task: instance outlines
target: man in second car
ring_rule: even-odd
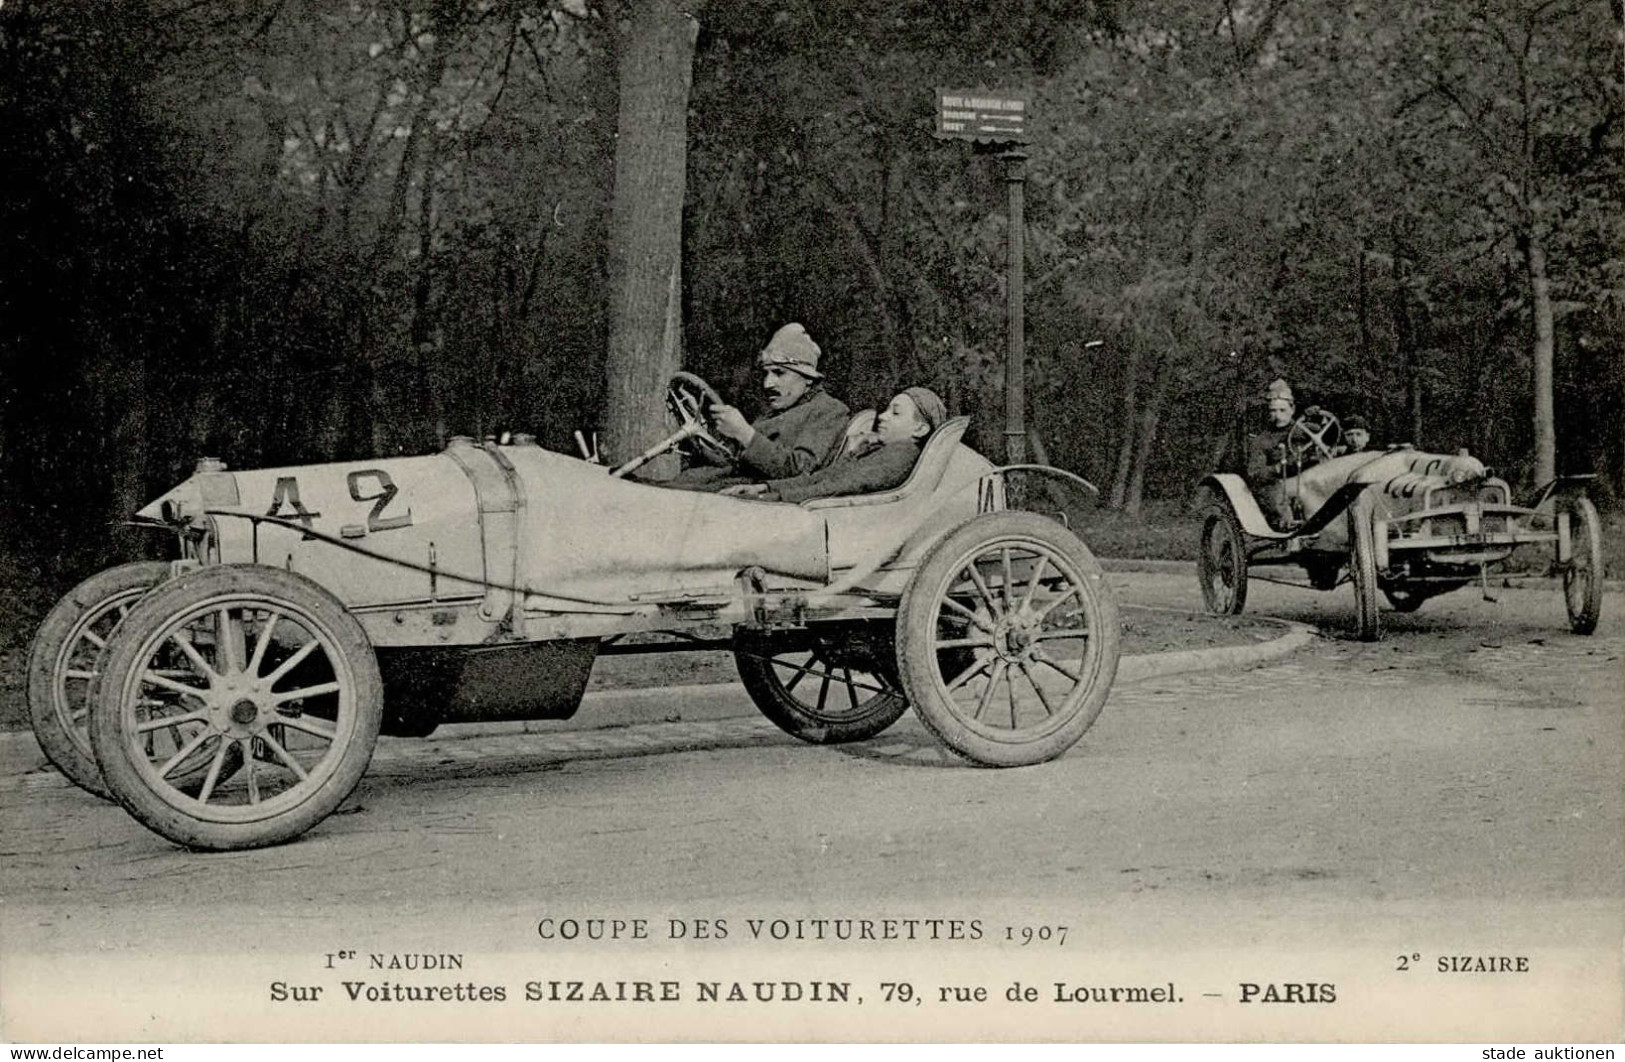
[[[1264,510],[1266,518],[1279,530],[1294,523],[1294,516],[1283,486],[1283,478],[1287,473],[1287,443],[1295,413],[1295,402],[1290,386],[1281,378],[1270,383],[1266,393],[1268,424],[1264,429],[1249,437],[1247,443],[1245,477]]]

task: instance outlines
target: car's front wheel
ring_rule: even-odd
[[[1603,566],[1600,521],[1593,503],[1582,494],[1561,502],[1563,511],[1568,512],[1571,549],[1571,558],[1562,575],[1566,609],[1573,633],[1588,635],[1594,632],[1600,617],[1603,585]]]
[[[903,686],[923,722],[949,749],[976,763],[992,766],[1032,765],[1062,755],[1095,722],[1106,700],[1116,671],[1121,633],[1116,605],[1098,562],[1076,536],[1055,522],[1028,512],[1002,512],[979,515],[933,547],[906,590],[899,608],[897,657]]]
[[[1350,567],[1356,602],[1356,634],[1360,641],[1377,641],[1381,635],[1381,624],[1378,600],[1379,589],[1375,557],[1374,505],[1369,496],[1362,493],[1348,509],[1351,548]]]
[[[369,762],[382,716],[382,689],[374,653],[360,625],[330,593],[302,575],[253,564],[203,568],[157,588],[128,612],[108,646],[90,722],[91,743],[110,791],[136,819],[171,841],[193,848],[223,850],[261,847],[291,840],[321,821],[351,792]],[[176,747],[153,748],[148,736],[167,733]]]
[[[105,647],[114,630],[139,599],[169,576],[170,564],[161,561],[124,564],[99,572],[67,592],[45,617],[31,644],[28,665],[27,701],[32,729],[47,758],[75,785],[104,799],[112,799],[93,756],[88,731],[89,707]]]
[[[1246,603],[1248,574],[1244,535],[1239,522],[1227,502],[1215,502],[1204,514],[1199,545],[1198,574],[1204,601],[1208,611],[1219,614],[1241,614]]]

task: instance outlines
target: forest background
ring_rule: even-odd
[[[1105,509],[1182,502],[1259,418],[1263,384],[1282,375],[1310,402],[1371,420],[1376,440],[1469,449],[1525,489],[1554,468],[1601,473],[1593,496],[1616,512],[1625,496],[1625,195],[1621,185],[1623,0],[1164,0],[1018,0],[1000,5],[882,0],[644,0],[3,0],[0,18],[0,554],[8,579],[49,591],[156,545],[118,522],[211,454],[238,468],[434,451],[451,436],[525,430],[570,453],[574,429],[613,431],[617,306],[616,147],[641,120],[622,99],[638,73],[676,81],[680,242],[669,292],[670,358],[754,407],[753,356],[780,323],[800,320],[822,345],[831,388],[855,409],[922,382],[974,417],[969,442],[1001,454],[1007,227],[1002,169],[992,155],[931,137],[937,86],[1024,89],[1032,98],[1027,193],[1027,420],[1053,462],[1100,484]],[[1543,456],[1536,400],[1548,383],[1556,414]]]

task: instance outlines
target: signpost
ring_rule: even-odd
[[[975,89],[960,90],[939,89],[937,93],[937,137],[947,139],[962,139],[991,143],[1019,143],[1028,140],[1026,128],[1028,102],[1025,94]]]
[[[1002,147],[997,156],[1005,163],[1004,178],[1008,188],[1010,233],[1007,268],[1007,351],[1006,374],[1006,459],[1009,464],[1025,463],[1024,389],[1024,190],[1026,153],[1017,146],[1027,141],[1028,99],[1025,93],[978,89],[939,89],[937,93],[936,136],[941,139],[968,140],[978,144]]]

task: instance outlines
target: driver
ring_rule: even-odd
[[[1246,478],[1255,495],[1277,527],[1286,527],[1294,521],[1283,483],[1287,453],[1286,444],[1295,413],[1295,402],[1290,386],[1282,379],[1275,379],[1266,390],[1268,427],[1249,437],[1247,444]]]
[[[663,486],[695,490],[718,490],[729,485],[794,477],[817,469],[838,455],[850,414],[847,406],[823,389],[824,376],[817,368],[821,350],[798,322],[780,327],[757,358],[769,411],[750,423],[734,405],[714,404],[708,410],[717,434],[736,443],[740,451],[731,466],[704,465],[686,469]]]

